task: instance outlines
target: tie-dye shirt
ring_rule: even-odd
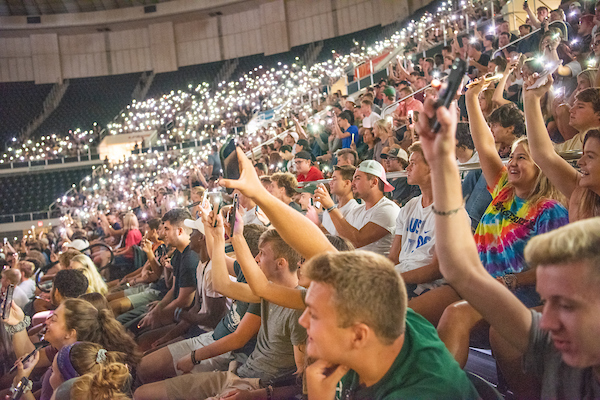
[[[533,204],[516,196],[513,187],[507,183],[508,173],[506,167],[504,167],[494,188],[489,188],[493,199],[480,221],[474,236],[481,261],[487,270],[492,276],[496,277],[511,273],[517,273],[527,269],[524,257],[524,248],[531,237],[553,230],[568,223],[568,214],[566,208],[556,201],[548,199],[542,199]]]

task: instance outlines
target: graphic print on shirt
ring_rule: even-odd
[[[422,220],[417,218],[411,217],[410,221],[407,227],[407,232],[409,233],[407,236],[408,248],[412,248],[411,253],[422,246],[426,244],[431,240],[432,240],[432,236],[427,235],[431,232],[430,230],[422,233],[422,235],[419,231],[424,225]],[[414,245],[416,240],[416,247]]]

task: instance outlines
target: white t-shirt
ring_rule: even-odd
[[[207,263],[200,261],[198,265],[196,274],[197,280],[197,291],[201,294],[202,300],[201,307],[198,314],[208,313],[208,304],[207,297],[216,298],[220,298],[224,296],[222,294],[214,290],[212,280],[212,260]],[[209,331],[213,329],[203,326],[199,326],[203,329]],[[232,303],[228,302],[228,309]]]
[[[402,244],[399,256],[399,263],[395,268],[400,273],[407,272],[424,266],[430,263],[434,256],[435,234],[434,236],[435,220],[432,210],[432,205],[423,208],[422,203],[422,195],[421,195],[410,200],[405,206],[401,208],[396,221],[396,229],[395,234],[402,236]],[[419,285],[415,291],[416,294],[420,294],[423,290],[441,285],[444,281],[441,279],[433,282]]]
[[[30,301],[26,294],[19,286],[15,286],[13,294],[13,300],[17,306],[19,306],[22,310]]]
[[[19,284],[18,287],[23,290],[23,292],[27,295],[29,299],[32,299],[35,295],[35,291],[36,287],[35,282],[31,279],[27,279]]]
[[[365,128],[372,128],[375,122],[382,118],[381,117],[380,115],[372,111],[368,117],[363,118],[362,122],[362,126]]]
[[[369,209],[367,211],[365,202],[357,207],[349,211],[345,218],[351,226],[359,230],[364,227],[367,223],[372,222],[386,229],[389,233],[380,239],[358,249],[371,251],[383,255],[388,255],[393,240],[396,223],[396,219],[400,209],[394,202],[382,196],[382,199]]]
[[[264,225],[257,216],[256,214],[258,206],[256,206],[247,211],[245,211],[243,218],[244,225],[256,224],[261,226]]]
[[[322,218],[322,224],[324,228],[328,231],[330,235],[338,235],[337,231],[334,225],[328,212],[324,210]],[[343,207],[338,208],[344,217],[345,218],[349,211],[359,206],[358,202],[354,199],[349,200]]]

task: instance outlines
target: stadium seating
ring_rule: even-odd
[[[0,83],[0,136],[4,138],[9,138],[16,137],[24,127],[38,115],[42,112],[43,103],[46,97],[52,88],[52,84],[41,85],[37,85],[33,82],[13,82],[9,83]]]
[[[50,172],[40,173],[31,173],[23,175],[9,175],[0,177],[0,187],[2,187],[2,191],[0,191],[0,215],[31,212],[45,210],[58,198],[65,194],[74,184],[78,184],[82,179],[91,174],[92,170],[90,166],[86,168],[68,169],[55,170]]]
[[[223,62],[216,62],[212,63],[181,67],[176,71],[156,74],[150,88],[147,93],[146,98],[150,98],[160,96],[164,94],[179,90],[184,90],[188,91],[190,83],[194,88],[200,83],[205,82],[212,84],[214,78],[221,69]]]
[[[70,80],[70,84],[59,106],[42,124],[35,132],[34,136],[53,134],[63,135],[69,131],[79,128],[83,130],[91,130],[95,121],[103,127],[114,118],[125,106],[131,102],[131,95],[138,82],[140,73],[75,79]]]

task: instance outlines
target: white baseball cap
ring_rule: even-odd
[[[81,239],[77,239],[69,243],[65,243],[64,246],[68,248],[72,248],[78,250],[78,251],[82,251],[88,248],[90,243],[86,240]]]
[[[386,177],[386,173],[384,167],[378,162],[374,160],[366,160],[361,162],[358,168],[358,172],[359,171],[376,176],[381,179],[384,184],[384,192],[389,192],[394,190],[395,188],[387,181]]]
[[[290,131],[287,133],[293,137],[295,142],[297,142],[299,138],[299,136],[297,132],[293,131]]]
[[[187,227],[198,230],[198,231],[204,235],[205,234],[204,227],[201,217],[196,220],[186,219],[184,221],[184,225]]]

